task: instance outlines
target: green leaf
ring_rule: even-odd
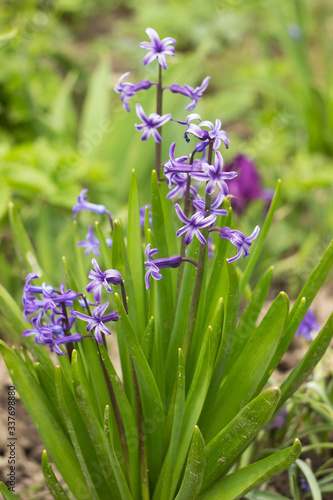
[[[131,357],[132,361],[134,365],[138,380],[145,427],[147,451],[148,467],[152,480],[156,480],[160,472],[162,457],[162,452],[164,445],[164,410],[160,395],[154,378],[130,321],[128,318],[121,300],[118,294],[115,294],[118,314]],[[149,425],[153,419],[154,425]]]
[[[220,479],[211,487],[198,497],[198,500],[237,500],[256,487],[289,467],[300,455],[302,448],[300,441],[296,439],[291,447],[273,454],[266,458],[248,466],[238,470]]]
[[[210,410],[211,410],[222,379],[236,325],[239,309],[239,303],[240,299],[239,294],[239,288],[238,279],[233,264],[228,264],[227,266],[229,279],[228,280],[228,291],[226,301],[224,321],[222,336],[221,341],[218,347],[218,351],[215,359],[214,372],[205,403],[205,408],[200,422],[203,429],[210,419]]]
[[[240,355],[231,369],[229,373],[223,380],[213,406],[210,410],[212,417],[205,429],[206,438],[206,442],[213,438],[240,410],[244,406],[259,392],[266,382],[263,377],[278,345],[283,331],[288,312],[289,300],[285,293],[281,292],[275,300],[249,341],[246,349]]]
[[[200,416],[212,377],[214,363],[216,356],[216,352],[220,339],[221,323],[223,312],[223,301],[221,298],[216,306],[216,310],[206,331],[196,368],[190,388],[186,398],[184,414],[179,443],[175,468],[172,486],[172,492],[177,485],[179,478],[190,444],[192,436],[192,430],[197,423]]]
[[[206,466],[201,491],[205,490],[227,471],[242,452],[271,418],[279,401],[281,393],[278,387],[272,387],[259,395],[243,408],[229,424],[221,430],[217,436],[206,445]]]
[[[321,494],[320,487],[314,474],[311,469],[307,463],[300,459],[296,459],[296,465],[300,468],[306,479],[311,491],[312,497],[313,500],[322,500],[322,496]]]
[[[87,484],[71,443],[62,431],[60,426],[48,409],[48,402],[35,377],[27,368],[24,362],[18,357],[0,340],[0,350],[14,384],[27,410],[35,424],[43,442],[60,473],[70,489],[76,497],[80,497],[84,491],[87,491]]]
[[[270,267],[256,286],[246,307],[237,325],[233,338],[227,363],[225,370],[225,374],[227,374],[241,351],[246,348],[246,344],[256,328],[256,323],[267,295],[273,272],[273,267]]]
[[[18,496],[14,493],[12,491],[8,490],[8,488],[4,483],[0,481],[0,491],[2,494],[4,498],[4,500],[20,500]]]
[[[158,331],[155,332],[155,337],[159,334],[160,336],[164,335],[165,337],[161,339],[161,344],[164,355],[169,344],[169,338],[172,328],[174,309],[174,293],[171,275],[173,269],[167,268],[163,270],[163,279],[155,284],[156,294],[156,304],[155,302],[156,311],[154,315],[158,325]],[[159,258],[170,257],[168,246],[160,191],[157,178],[157,174],[153,170],[151,182],[151,201],[152,223],[152,230],[155,244],[159,251]]]
[[[154,327],[154,317],[152,316],[149,321],[146,328],[141,344],[142,349],[149,364],[150,364],[152,348],[153,347]]]
[[[57,395],[60,407],[65,419],[67,427],[69,433],[77,456],[81,466],[82,471],[85,475],[89,483],[92,496],[102,500],[113,495],[116,500],[121,500],[121,496],[117,487],[115,480],[110,484],[107,480],[105,476],[89,432],[83,419],[80,413],[72,392],[68,386],[64,376],[62,375],[60,367],[56,367],[56,385]],[[96,472],[98,472],[99,481],[96,481]]]
[[[204,471],[206,462],[205,451],[205,443],[198,426],[195,426],[191,445],[188,457],[183,480],[179,491],[175,500],[194,500],[196,499],[201,487]]]
[[[174,472],[182,423],[183,419],[185,402],[185,371],[184,358],[181,348],[178,351],[178,366],[176,392],[175,402],[172,408],[172,413],[173,419],[168,451],[163,466],[162,471],[155,489],[153,500],[172,500],[174,496],[174,492],[171,488],[173,481]]]
[[[43,277],[43,273],[38,263],[37,258],[29,237],[26,231],[13,203],[11,201],[9,204],[9,213],[10,223],[12,231],[14,244],[17,255],[21,263],[29,273],[30,272],[36,273],[39,277]]]
[[[244,498],[248,500],[290,500],[290,499],[284,496],[274,493],[268,491],[254,490],[253,491],[247,494]]]
[[[329,346],[333,335],[333,313],[332,313],[322,330],[310,345],[306,354],[283,383],[281,387],[281,400],[276,412],[283,406],[285,402],[303,383],[308,377],[324,354]]]
[[[110,98],[110,91],[108,83],[110,72],[110,59],[108,55],[101,59],[99,64],[93,73],[89,84],[87,96],[84,102],[79,132],[79,145],[86,145],[85,150],[88,157],[93,155],[103,139],[103,136],[110,124],[109,116]]]
[[[44,450],[42,456],[42,470],[45,481],[45,484],[55,500],[70,500],[58,480],[55,475],[51,464],[48,457],[46,450]]]
[[[328,274],[333,263],[333,239],[330,244],[326,250],[323,256],[309,277],[301,291],[291,310],[288,319],[287,327],[290,324],[299,307],[301,301],[305,296],[307,309],[310,306],[314,298],[321,287],[325,281]]]
[[[119,464],[118,458],[114,448],[113,441],[112,433],[110,431],[113,427],[110,415],[109,407],[107,405],[105,409],[104,425],[104,429],[106,440],[108,453],[110,462],[116,479],[117,485],[119,489],[122,500],[132,500],[132,496],[130,492],[122,470]]]
[[[141,241],[142,239],[140,221],[140,209],[138,188],[134,170],[133,169],[130,188],[128,208],[128,220],[127,243],[127,248],[129,264],[131,271],[131,277],[133,281],[135,300],[137,305],[139,322],[138,326],[141,336],[145,329],[147,313],[145,284],[144,280],[143,261],[144,263]]]
[[[240,295],[242,296],[246,286],[249,281],[255,266],[258,260],[265,242],[267,235],[273,220],[274,214],[276,210],[280,195],[281,187],[281,180],[278,180],[273,198],[268,212],[265,221],[264,225],[259,234],[254,245],[254,249],[252,250],[242,277],[240,281]]]

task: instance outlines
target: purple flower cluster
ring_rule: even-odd
[[[102,333],[111,334],[105,323],[118,320],[118,314],[115,312],[104,314],[110,303],[100,304],[102,288],[104,287],[108,293],[114,293],[110,284],[117,285],[121,283],[121,276],[119,272],[111,269],[102,272],[95,258],[92,261],[94,269],[89,272],[90,283],[86,286],[86,292],[94,294],[95,304],[86,299],[83,295],[69,289],[65,289],[64,285],[60,284],[60,290],[55,290],[52,286],[48,286],[44,283],[40,286],[31,284],[31,280],[39,278],[36,274],[31,273],[27,276],[24,288],[22,300],[24,309],[23,314],[27,322],[31,322],[32,328],[23,331],[23,337],[34,336],[35,342],[39,345],[48,345],[51,351],[55,351],[59,355],[66,354],[60,349],[61,345],[80,341],[85,337],[91,337],[91,335],[82,336],[78,333],[71,334],[71,330],[75,323],[77,318],[89,322],[87,329],[88,333],[94,330],[96,341],[103,344]],[[82,307],[88,309],[89,315],[73,310],[76,302]],[[90,305],[95,306],[91,316]],[[34,316],[30,319],[31,314],[39,313]]]

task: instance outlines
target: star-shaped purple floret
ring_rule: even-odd
[[[204,150],[208,146],[209,142],[213,141],[213,149],[217,150],[220,146],[223,141],[228,150],[230,143],[227,134],[224,130],[221,130],[221,120],[217,119],[216,118],[215,125],[209,121],[201,121],[201,117],[195,113],[191,113],[186,119],[186,123],[188,127],[185,133],[185,139],[189,142],[188,134],[191,134],[200,139],[202,141],[195,145],[195,150],[199,152]],[[191,123],[195,119],[200,119],[200,124],[198,125]],[[206,127],[210,130],[207,130],[202,127]]]
[[[176,44],[176,39],[169,37],[160,40],[159,36],[155,30],[151,28],[146,28],[146,32],[151,41],[150,43],[145,41],[140,43],[140,47],[149,51],[147,55],[143,58],[143,64],[147,65],[157,58],[160,65],[165,71],[167,67],[165,55],[170,55],[174,56],[175,52],[175,48],[170,44]]]
[[[214,201],[212,202],[211,207],[211,212],[212,214],[221,215],[227,215],[227,210],[217,208],[222,205],[224,198],[224,193],[220,191]],[[193,201],[193,204],[197,210],[205,211],[205,200],[201,196],[197,196]]]
[[[210,77],[206,77],[203,81],[201,85],[195,88],[193,88],[187,84],[183,86],[177,84],[173,84],[168,88],[174,93],[180,93],[190,98],[191,99],[191,103],[185,107],[185,110],[192,111],[196,106],[203,93],[206,89],[210,81]]]
[[[254,239],[258,236],[260,229],[258,225],[257,225],[252,233],[247,237],[241,232],[237,230],[230,229],[229,227],[224,227],[219,230],[219,235],[221,238],[229,240],[238,250],[237,254],[233,257],[226,260],[229,262],[233,262],[239,259],[243,254],[243,258],[249,255],[249,249]]]
[[[136,92],[143,90],[148,89],[154,84],[148,80],[143,80],[137,84],[133,84],[128,82],[123,83],[123,80],[129,76],[131,72],[127,72],[121,76],[118,81],[118,85],[115,85],[114,89],[116,93],[120,94],[122,103],[123,103],[123,107],[128,113],[130,110],[130,106],[129,108],[128,100],[135,96]]]
[[[213,165],[209,165],[208,163],[202,163],[202,172],[194,172],[190,173],[190,176],[198,180],[207,182],[206,191],[209,195],[213,193],[216,187],[225,195],[229,194],[229,189],[225,181],[230,180],[237,176],[237,172],[223,172],[223,159],[221,154],[218,150],[215,153],[215,161]]]
[[[100,245],[99,241],[94,235],[93,231],[92,226],[89,226],[87,235],[86,236],[86,240],[77,243],[78,246],[86,248],[85,249],[85,253],[86,257],[91,251],[95,254],[93,255],[99,256],[100,254],[98,249]]]
[[[142,122],[141,124],[135,124],[136,131],[143,131],[141,138],[141,140],[146,140],[152,135],[156,143],[160,143],[162,140],[161,136],[157,129],[163,125],[170,120],[172,114],[166,114],[161,116],[156,113],[152,113],[147,117],[141,105],[138,103],[136,106],[136,111],[138,116]]]
[[[94,333],[96,339],[99,344],[103,344],[102,333],[107,335],[111,335],[111,331],[104,324],[111,321],[117,321],[119,318],[117,312],[113,312],[107,315],[103,316],[105,312],[109,305],[108,301],[107,303],[95,307],[91,316],[75,311],[74,314],[76,317],[84,321],[88,322],[86,329],[88,333],[93,329],[95,329]]]
[[[92,258],[92,263],[95,271],[90,270],[88,277],[93,281],[86,286],[86,291],[89,293],[94,293],[94,298],[95,302],[99,304],[101,300],[101,292],[103,285],[109,293],[114,293],[110,286],[110,283],[116,285],[121,284],[121,275],[119,271],[111,269],[104,272],[102,272],[95,258]]]
[[[179,219],[186,225],[179,229],[176,233],[178,237],[185,233],[186,233],[184,241],[187,246],[193,240],[194,234],[201,243],[207,245],[207,242],[203,235],[201,234],[200,229],[205,227],[210,226],[214,223],[216,219],[216,214],[211,214],[207,218],[202,210],[197,211],[190,219],[187,218],[178,203],[174,206]]]
[[[78,197],[77,203],[74,205],[73,210],[73,218],[76,219],[76,217],[77,213],[83,210],[86,210],[102,215],[106,213],[106,207],[103,205],[99,205],[88,202],[87,203],[87,198],[86,194],[88,191],[88,189],[83,189]]]

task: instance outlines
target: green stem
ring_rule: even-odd
[[[162,68],[159,64],[159,72],[157,88],[157,96],[156,109],[156,113],[161,116],[162,114],[162,95],[163,91],[162,84]],[[155,142],[155,168],[157,175],[158,180],[160,183],[161,177],[160,179],[161,161],[161,143],[160,143]],[[160,127],[156,130],[158,131],[161,136],[162,134],[162,127]]]
[[[200,244],[198,263],[198,267],[196,279],[190,310],[189,319],[185,335],[183,349],[184,358],[186,363],[192,340],[200,298],[200,294],[204,277],[208,239],[208,234],[209,228],[207,227],[202,229],[202,233],[207,241],[207,245]],[[211,195],[206,193],[205,207],[206,215],[209,216],[211,208]],[[209,142],[208,160],[208,164],[211,164],[213,151],[213,141]]]

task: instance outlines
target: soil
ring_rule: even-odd
[[[15,491],[21,500],[53,500],[45,486],[40,464],[42,452],[44,448],[37,431],[35,427],[17,394],[16,407],[16,486]],[[1,409],[0,418],[0,480],[6,483],[9,470],[8,459],[9,454],[7,444],[8,433],[7,428],[7,389],[11,382],[9,375],[2,359],[0,359],[0,405]],[[307,345],[305,340],[296,336],[274,375],[277,381],[282,381],[304,355]],[[314,308],[321,326],[325,323],[332,310],[333,287],[327,287],[320,291],[314,303]],[[290,498],[288,475],[286,471],[271,480],[268,489]],[[312,453],[308,453],[301,456],[303,460],[310,459],[313,470],[317,469],[324,460]],[[328,354],[325,358],[325,371],[328,375],[333,374],[333,356]],[[323,500],[331,500],[331,495],[323,495]],[[116,369],[119,369],[119,361],[115,358]],[[112,351],[115,346],[113,341]]]

